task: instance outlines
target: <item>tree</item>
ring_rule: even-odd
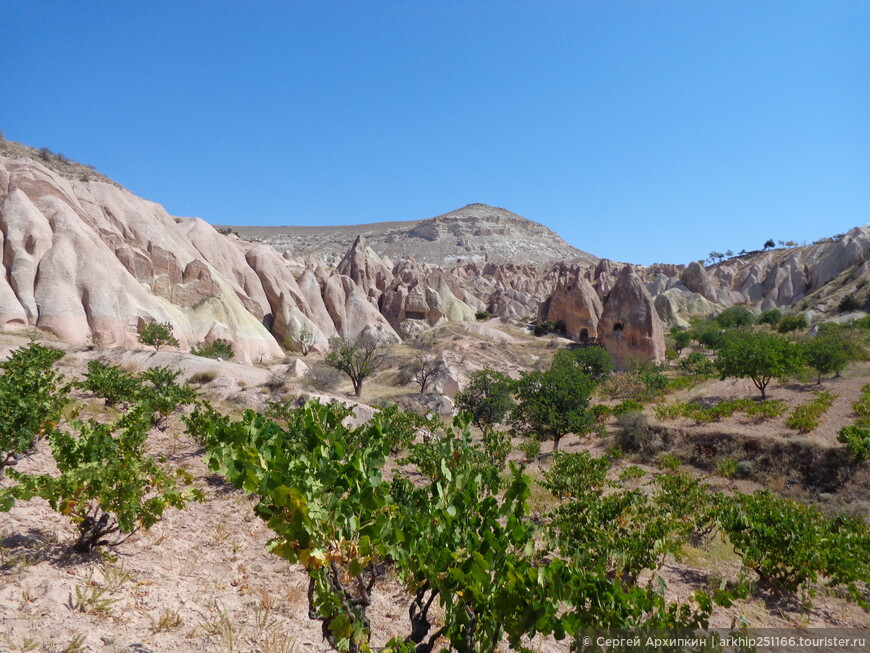
[[[733,331],[725,338],[719,349],[716,364],[722,379],[729,377],[740,378],[750,378],[761,393],[761,399],[766,399],[766,387],[773,378],[785,379],[798,373],[802,367],[803,360],[799,346],[782,337],[765,332]]]
[[[766,250],[775,247],[776,243],[773,239],[768,239],[764,244],[763,248]]]
[[[719,326],[723,328],[734,328],[746,326],[751,326],[755,321],[755,316],[751,311],[744,307],[736,306],[731,306],[722,311],[715,319]]]
[[[334,337],[329,340],[330,351],[324,359],[326,364],[346,374],[351,379],[356,397],[360,397],[364,380],[371,375],[385,363],[390,354],[392,348],[390,344],[378,338],[360,338],[353,340],[341,337]]]
[[[849,361],[849,350],[846,344],[832,339],[827,339],[823,336],[818,335],[804,343],[803,354],[808,365],[817,372],[817,384],[821,383],[822,374],[834,373],[839,374]]]
[[[155,351],[159,351],[160,347],[167,345],[175,347],[179,346],[179,341],[174,337],[172,324],[169,321],[161,323],[151,323],[143,325],[139,330],[138,339],[141,344],[155,347]]]
[[[783,317],[781,312],[778,308],[774,308],[762,312],[757,321],[758,324],[765,324],[773,327],[777,326]]]
[[[680,327],[671,327],[669,334],[674,342],[674,347],[678,354],[686,347],[690,345],[692,338],[692,334],[687,330]]]
[[[427,386],[432,378],[437,372],[440,366],[438,360],[434,357],[419,353],[415,356],[414,371],[414,380],[416,384],[420,386],[420,394],[424,393]]]
[[[511,414],[511,422],[519,433],[541,439],[552,438],[556,452],[562,437],[568,433],[583,434],[594,426],[594,419],[589,409],[589,400],[596,384],[577,366],[555,364],[548,371],[525,373],[516,384],[516,396],[517,404]]]
[[[484,432],[489,432],[494,425],[502,422],[514,406],[512,395],[515,382],[507,375],[489,368],[484,368],[472,373],[467,387],[456,395],[455,400],[456,407],[469,413],[474,424]]]
[[[564,350],[557,352],[553,360],[553,366],[560,365],[573,365],[579,367],[595,384],[604,381],[614,369],[613,358],[604,347],[594,346],[592,347],[584,347],[572,350]]]
[[[800,329],[805,329],[809,326],[806,317],[802,314],[797,315],[788,315],[783,317],[780,321],[777,330],[780,333],[792,333]]]
[[[298,342],[303,356],[307,356],[311,350],[316,341],[316,336],[307,327],[303,326],[300,329],[297,340]]]

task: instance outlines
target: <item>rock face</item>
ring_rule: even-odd
[[[41,328],[72,344],[96,341],[108,346],[138,347],[137,330],[148,321],[171,322],[182,349],[220,337],[231,340],[241,361],[283,356],[283,349],[326,351],[331,336],[405,339],[446,321],[473,321],[478,310],[514,320],[562,320],[573,339],[598,337],[622,365],[629,355],[660,361],[663,355],[662,324],[685,326],[693,316],[714,313],[736,304],[758,311],[798,304],[817,320],[835,311],[840,299],[850,292],[866,302],[870,277],[870,226],[856,227],[841,237],[809,246],[750,253],[711,265],[628,267],[575,250],[545,228],[502,209],[476,204],[429,220],[331,228],[306,227],[276,244],[286,250],[220,233],[200,219],[171,217],[160,205],[141,199],[76,163],[53,164],[26,147],[0,140],[0,329]],[[337,266],[311,255],[328,251]]]
[[[560,321],[564,322],[567,336],[578,341],[582,341],[597,337],[598,324],[603,310],[602,303],[591,283],[579,273],[562,276],[557,283],[550,300],[542,306],[542,319],[556,322]]]
[[[598,338],[611,355],[617,368],[623,370],[629,358],[659,362],[663,361],[665,349],[663,327],[656,310],[652,298],[643,282],[630,266],[626,265],[619,274],[614,286],[606,300],[601,318],[598,324]]]

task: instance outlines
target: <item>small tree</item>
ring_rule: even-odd
[[[692,335],[688,330],[678,327],[672,327],[669,333],[674,343],[674,347],[677,353],[681,353],[682,350],[690,345],[692,339]]]
[[[414,368],[414,380],[416,384],[420,386],[420,394],[424,393],[427,386],[437,372],[440,366],[436,358],[419,352],[415,357]]]
[[[804,343],[803,353],[807,363],[817,374],[817,384],[821,384],[821,375],[833,373],[839,374],[849,361],[849,352],[847,344],[817,336]]]
[[[517,431],[525,436],[538,437],[542,439],[551,438],[556,452],[562,437],[570,432],[581,435],[593,427],[594,419],[589,409],[589,400],[596,384],[577,366],[557,365],[544,372],[525,373],[516,384],[516,396],[517,404],[511,414],[511,421]]]
[[[371,338],[361,338],[354,340],[341,337],[336,337],[329,340],[330,351],[324,359],[326,364],[344,373],[350,378],[354,388],[355,396],[360,397],[364,380],[372,374],[385,363],[392,349],[390,345],[379,339]]]
[[[780,333],[793,333],[798,330],[808,328],[808,323],[805,316],[802,313],[797,315],[785,315],[780,321],[777,330]]]
[[[154,347],[155,351],[159,351],[160,347],[168,345],[174,347],[178,347],[180,343],[174,336],[172,324],[169,321],[161,323],[151,323],[143,325],[139,330],[138,339],[141,344]]]
[[[299,344],[301,352],[304,357],[308,355],[316,341],[316,337],[313,332],[303,325],[299,331],[297,341]]]
[[[774,240],[772,239],[768,239],[764,244],[763,248],[766,250],[773,248],[776,244]]]
[[[773,378],[783,379],[797,374],[803,366],[803,359],[799,347],[788,340],[777,335],[764,332],[734,331],[726,337],[718,352],[716,364],[722,379],[729,377],[740,378],[750,378],[761,393],[761,399],[766,399],[766,387]]]
[[[471,416],[472,422],[485,433],[489,432],[494,425],[502,422],[514,406],[512,395],[515,382],[506,375],[489,368],[484,368],[471,374],[468,386],[456,395],[455,404],[458,409],[468,412]]]
[[[781,312],[778,308],[774,308],[762,312],[757,321],[758,324],[768,325],[772,327],[776,327],[783,317]]]
[[[747,326],[751,326],[755,321],[755,315],[745,307],[733,306],[722,311],[714,320],[723,328],[733,328]]]

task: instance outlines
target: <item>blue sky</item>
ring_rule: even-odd
[[[176,215],[197,216],[216,224],[345,224],[430,217],[473,202],[492,203],[549,226],[576,247],[600,256],[639,263],[692,261],[710,252],[759,248],[766,239],[811,241],[870,221],[870,3],[830,1],[626,2],[437,0],[274,2],[209,1],[91,2],[0,0],[0,128],[8,139],[51,149],[90,165]]]

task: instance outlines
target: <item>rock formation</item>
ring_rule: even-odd
[[[617,369],[624,369],[626,362],[631,358],[660,362],[664,360],[665,347],[663,326],[654,305],[652,298],[643,282],[630,266],[626,265],[619,274],[613,288],[607,298],[598,326],[598,340],[612,356]]]

